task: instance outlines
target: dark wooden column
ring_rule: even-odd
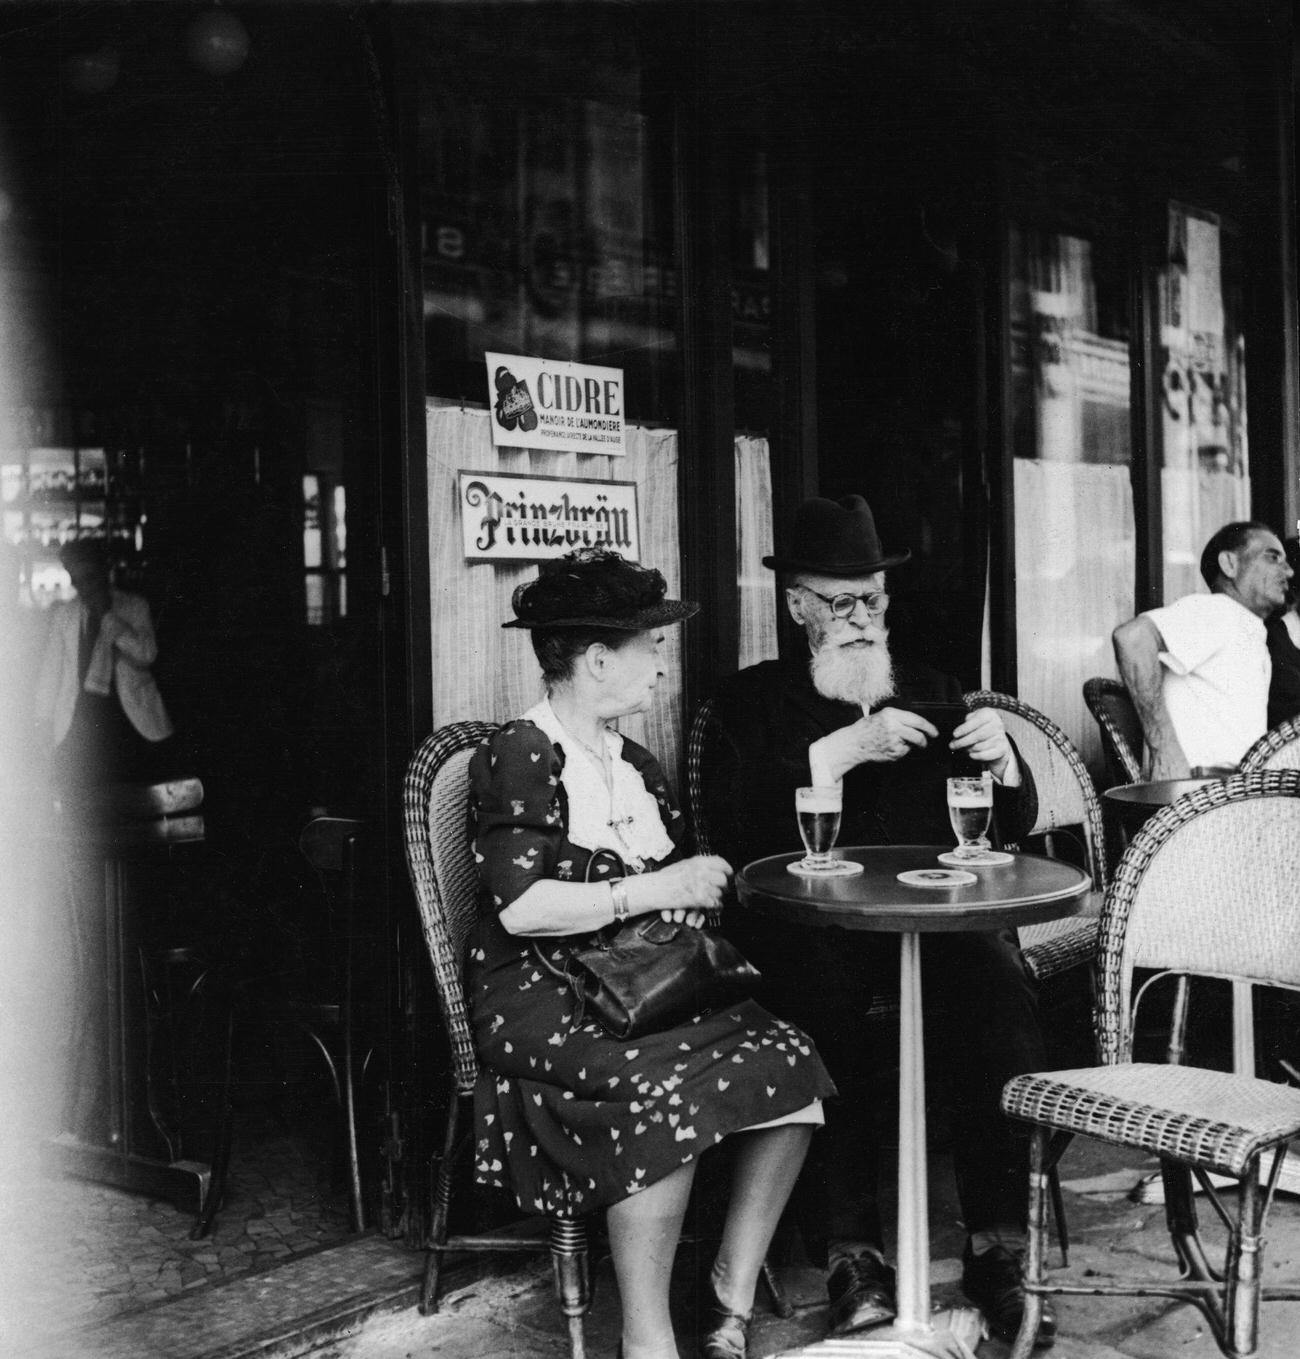
[[[739,619],[735,512],[733,347],[729,240],[727,230],[727,170],[724,141],[707,108],[710,15],[701,7],[694,24],[693,67],[674,103],[674,203],[680,299],[681,405],[679,415],[679,520],[684,595],[702,603],[702,619],[686,628],[684,636],[684,692],[688,715],[737,664]]]
[[[1168,204],[1143,188],[1133,190],[1129,256],[1130,311],[1132,318],[1130,349],[1130,468],[1135,528],[1135,613],[1160,605],[1163,601],[1163,497],[1162,492],[1163,432],[1160,403],[1163,380],[1164,354],[1161,342],[1158,284],[1167,220]]]
[[[774,541],[779,546],[800,502],[819,493],[819,470],[816,343],[816,258],[814,246],[813,193],[806,161],[787,155],[772,163],[770,214],[772,237],[772,330],[773,404],[770,437]],[[802,630],[793,625],[781,598],[776,603],[780,652],[805,647]],[[778,592],[780,583],[772,572],[772,589]]]
[[[1010,207],[1004,172],[1000,164],[994,173],[992,189],[996,211],[990,214],[994,227],[984,246],[982,305],[986,329],[987,399],[985,474],[987,480],[988,580],[990,624],[990,678],[993,689],[1015,695],[1017,680],[1014,475],[1012,363],[1010,300]]]
[[[1252,176],[1260,189],[1256,210],[1247,222],[1244,243],[1246,259],[1247,393],[1253,516],[1267,522],[1284,537],[1296,536],[1300,505],[1300,363],[1297,308],[1295,114],[1296,46],[1294,41],[1287,50],[1261,52],[1255,66],[1259,73],[1248,151]]]
[[[778,529],[789,522],[797,505],[818,491],[818,458],[816,336],[816,262],[813,241],[812,197],[806,165],[784,158],[773,163],[771,207],[773,311],[772,315],[773,421],[771,436],[774,522]]]

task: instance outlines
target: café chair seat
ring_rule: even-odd
[[[1235,1177],[1244,1175],[1253,1158],[1300,1133],[1300,1089],[1219,1071],[1152,1063],[1130,1064],[1024,1075],[1013,1078],[1003,1090],[1002,1107],[1009,1116],[1176,1160]]]
[[[1096,964],[1099,940],[1099,919],[1104,892],[1095,890],[1088,895],[1079,913],[1075,916],[1020,927],[1018,931],[1022,954],[1037,980],[1042,981],[1081,966],[1091,968]]]

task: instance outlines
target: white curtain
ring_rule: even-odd
[[[737,533],[737,569],[740,620],[739,667],[743,668],[777,655],[777,621],[774,573],[762,565],[762,557],[773,552],[773,520],[769,444],[766,438],[741,435],[735,439],[736,523]]]
[[[643,563],[664,572],[671,597],[679,596],[677,433],[628,426],[625,456],[494,448],[487,410],[430,404],[426,409],[431,617],[433,645],[432,694],[434,726],[465,719],[504,721],[528,709],[541,694],[540,676],[527,631],[500,627],[514,616],[510,601],[514,588],[537,574],[536,564],[465,562],[457,506],[457,475],[460,469],[636,482]],[[654,752],[670,777],[675,777],[682,741],[680,627],[667,628],[666,673],[651,714],[624,719],[619,729]],[[708,625],[697,618],[684,627]]]
[[[1019,696],[1057,722],[1079,748],[1087,764],[1099,773],[1104,763],[1097,726],[1083,703],[1082,686],[1087,677],[1116,675],[1111,638],[1113,627],[1134,614],[1133,571],[1135,540],[1131,487],[1127,466],[1014,459]]]

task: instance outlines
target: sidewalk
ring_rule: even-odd
[[[449,1294],[439,1315],[423,1319],[412,1310],[367,1319],[353,1334],[327,1342],[315,1352],[322,1359],[412,1359],[412,1355],[454,1359],[566,1359],[567,1345],[544,1264],[508,1278],[469,1283]],[[1127,1193],[1149,1167],[1122,1151],[1079,1142],[1066,1157],[1064,1186],[1072,1240],[1071,1269],[1074,1274],[1158,1276],[1174,1263],[1161,1207],[1131,1203]],[[1051,1359],[1210,1359],[1221,1354],[1197,1309],[1168,1299],[1087,1297],[1056,1300],[1060,1334]],[[783,1274],[797,1315],[787,1322],[761,1310],[751,1331],[750,1356],[757,1359],[815,1343],[824,1335],[826,1308],[819,1273],[804,1269]],[[937,1305],[964,1305],[959,1286],[961,1233],[950,1214],[951,1198],[943,1183],[948,1167],[932,1158],[933,1294]],[[1266,1280],[1300,1282],[1300,1198],[1279,1197],[1270,1215],[1265,1260]],[[1277,1302],[1263,1307],[1259,1359],[1294,1359],[1300,1352],[1300,1303]],[[613,1359],[618,1339],[616,1299],[607,1261],[599,1272],[596,1298],[586,1331],[591,1359]],[[678,1343],[682,1359],[692,1359],[689,1319],[684,1306],[678,1306]],[[989,1338],[978,1347],[978,1359],[1005,1359],[1010,1346]],[[1214,1210],[1207,1204],[1200,1215],[1209,1240],[1219,1240],[1208,1232]]]
[[[478,1273],[480,1264],[452,1269],[439,1314],[421,1318],[414,1306],[423,1257],[372,1234],[261,1271],[212,1284],[197,1282],[179,1295],[89,1324],[77,1307],[88,1281],[66,1280],[59,1304],[45,1291],[39,1298],[39,1326],[28,1309],[20,1328],[11,1328],[0,1350],[27,1359],[299,1359],[567,1359],[567,1335],[552,1296],[548,1262],[542,1256],[502,1273]],[[1151,1166],[1129,1153],[1080,1141],[1066,1157],[1064,1171],[1074,1273],[1154,1275],[1173,1262],[1160,1207],[1131,1203],[1127,1192]],[[1057,1301],[1060,1333],[1053,1359],[1209,1359],[1219,1353],[1196,1309],[1163,1299],[1070,1298]],[[751,1357],[761,1359],[815,1342],[824,1335],[825,1305],[820,1274],[807,1268],[784,1268],[781,1274],[796,1316],[784,1322],[761,1305],[751,1335]],[[931,1155],[932,1282],[936,1304],[959,1305],[961,1227],[957,1219],[948,1156]],[[1300,1198],[1279,1197],[1270,1216],[1265,1261],[1266,1280],[1300,1282]],[[608,1260],[597,1262],[595,1299],[586,1327],[590,1359],[613,1359],[618,1337],[618,1301]],[[1273,1303],[1262,1312],[1260,1359],[1293,1359],[1300,1351],[1300,1304]],[[684,1288],[690,1262],[682,1260],[673,1302],[682,1359],[692,1359],[690,1301]],[[979,1345],[979,1359],[1004,1359],[1009,1347],[989,1339]],[[133,1241],[134,1265],[151,1266],[147,1236]],[[1212,1242],[1221,1235],[1213,1210],[1206,1204],[1201,1222]],[[115,1191],[86,1185],[84,1202]]]

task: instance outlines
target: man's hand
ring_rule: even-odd
[[[810,745],[809,754],[813,784],[818,785],[836,783],[849,771],[864,763],[891,763],[903,758],[912,748],[924,746],[939,735],[938,730],[925,718],[906,710],[887,707],[833,732]]]
[[[966,753],[977,762],[987,765],[995,778],[1001,780],[1011,756],[1011,746],[999,714],[995,709],[981,708],[974,711],[955,729],[951,749]]]

